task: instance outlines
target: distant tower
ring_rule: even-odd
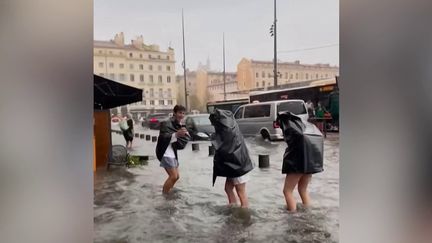
[[[207,70],[211,70],[210,61],[209,55],[207,58],[206,64],[206,68]]]

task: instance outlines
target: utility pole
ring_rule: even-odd
[[[184,26],[184,19],[183,8],[182,10],[182,28],[183,46],[183,60],[182,64],[184,71],[184,85],[185,101],[185,105],[186,111],[188,111],[187,96],[188,96],[187,91],[187,86],[186,69],[186,65],[185,48],[185,43]]]
[[[276,9],[276,0],[274,0],[274,58],[273,62],[274,66],[274,88],[278,87],[277,86],[278,77],[277,64],[277,26]]]
[[[224,36],[224,32],[223,34],[223,74],[224,90],[224,101],[226,101],[226,80],[225,65],[225,47]]]

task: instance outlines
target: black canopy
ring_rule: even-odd
[[[103,77],[94,74],[94,110],[102,110],[109,109],[120,106],[136,102],[142,101],[142,89],[140,89],[125,85]]]

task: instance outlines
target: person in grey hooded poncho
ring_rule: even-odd
[[[214,164],[213,169],[213,186],[217,176],[226,177],[225,187],[225,191],[228,197],[229,204],[237,204],[237,200],[234,191],[234,187],[240,199],[241,207],[248,207],[248,202],[246,194],[246,183],[248,180],[248,172],[252,170],[253,166],[245,144],[244,139],[234,118],[232,112],[225,110],[214,109],[216,110],[208,117],[215,128],[215,133],[212,137],[212,143],[215,148]]]

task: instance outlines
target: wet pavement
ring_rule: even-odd
[[[167,197],[162,196],[162,186],[167,176],[154,155],[155,143],[134,137],[132,154],[152,155],[147,165],[128,169],[120,168],[107,171],[103,169],[95,173],[94,192],[94,242],[338,242],[339,220],[339,134],[328,134],[324,146],[325,153],[324,172],[313,175],[309,190],[313,205],[307,209],[300,206],[297,213],[286,212],[282,190],[285,176],[281,174],[282,158],[286,145],[284,141],[272,142],[264,141],[260,138],[245,138],[255,168],[251,173],[247,188],[250,206],[249,210],[227,206],[227,200],[224,190],[224,178],[218,177],[214,187],[212,187],[212,157],[208,156],[209,142],[199,142],[200,151],[192,151],[190,143],[184,150],[179,151],[180,178],[172,194]],[[265,169],[258,168],[258,154],[270,154],[270,168]],[[125,144],[122,135],[112,134],[113,144]],[[156,136],[159,132],[135,128],[137,132]],[[296,192],[295,193],[298,202],[302,202]]]

